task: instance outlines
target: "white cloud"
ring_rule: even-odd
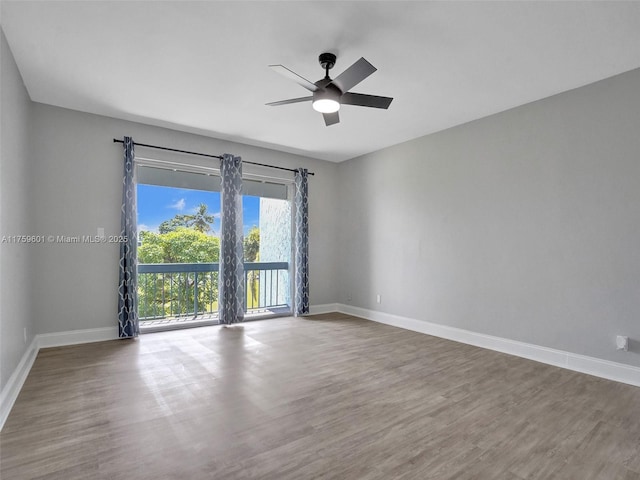
[[[180,211],[184,210],[185,206],[186,206],[186,202],[184,198],[182,198],[173,204],[168,206],[168,208],[176,209],[176,210]]]

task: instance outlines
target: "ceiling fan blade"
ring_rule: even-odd
[[[364,94],[354,93],[346,93],[341,96],[340,103],[342,104],[387,109],[394,98]]]
[[[266,105],[271,106],[276,106],[290,104],[303,102],[307,101],[311,101],[313,98],[313,96],[309,96],[307,97],[303,97],[285,100],[267,103]]]
[[[339,123],[339,115],[337,111],[333,113],[323,113],[323,115],[325,122],[326,126],[328,126]]]
[[[294,81],[305,88],[313,92],[319,89],[314,83],[304,78],[287,68],[282,65],[270,65],[268,66],[278,73]]]
[[[332,81],[333,84],[339,88],[342,92],[346,92],[376,71],[377,69],[362,57],[353,64]]]

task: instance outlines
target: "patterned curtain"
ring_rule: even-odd
[[[220,164],[221,182],[221,219],[219,277],[219,318],[221,324],[230,324],[244,321],[244,273],[242,207],[242,159],[229,154],[224,154]]]
[[[123,189],[121,213],[121,227],[120,236],[127,240],[120,243],[118,302],[118,325],[120,338],[131,338],[139,335],[139,324],[137,314],[137,236],[136,213],[136,189],[134,175],[134,143],[132,137],[124,137],[124,164]]]
[[[295,174],[295,286],[295,298],[294,313],[297,316],[309,313],[309,275],[308,252],[308,169],[298,168]]]

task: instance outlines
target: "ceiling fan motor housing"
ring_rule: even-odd
[[[321,99],[330,99],[339,102],[343,92],[339,88],[332,84],[322,80],[315,83],[319,88],[313,94],[313,101]]]
[[[336,62],[337,58],[335,54],[329,53],[322,53],[319,57],[319,62],[323,69],[327,71],[331,69],[332,69]]]
[[[357,85],[377,70],[363,56],[334,79],[329,76],[329,70],[333,68],[336,62],[336,55],[328,52],[319,55],[318,59],[321,66],[325,71],[325,77],[315,82],[310,81],[281,65],[271,65],[277,72],[294,81],[307,90],[313,92],[311,96],[268,103],[267,105],[274,106],[305,102],[311,100],[313,109],[323,114],[326,127],[340,122],[338,112],[342,104],[372,108],[387,109],[394,98],[350,92],[351,88]]]

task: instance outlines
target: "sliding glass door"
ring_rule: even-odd
[[[150,331],[218,323],[218,289],[220,214],[220,178],[211,172],[189,171],[140,164],[137,168],[138,224],[138,309],[141,331]],[[245,308],[247,320],[291,313],[291,215],[290,186],[253,180],[243,180],[243,221],[246,295]]]

